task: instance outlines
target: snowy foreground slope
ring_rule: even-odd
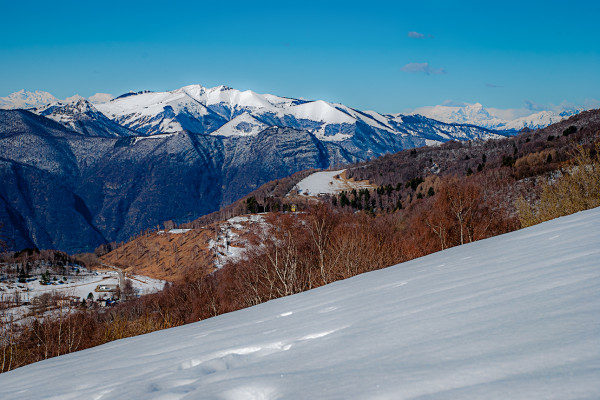
[[[447,250],[390,268],[194,324],[116,342],[42,362],[0,375],[0,399],[383,399],[573,399],[600,399],[600,209],[594,209],[499,237]]]

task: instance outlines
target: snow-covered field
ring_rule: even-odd
[[[335,194],[345,190],[346,191],[354,189],[358,190],[364,188],[372,189],[374,186],[362,181],[351,181],[339,176],[346,170],[338,170],[336,171],[322,171],[316,172],[303,179],[294,187],[292,191],[297,191],[298,194],[309,196],[316,196],[322,194]]]
[[[186,326],[113,342],[99,347],[40,362],[0,375],[0,399],[415,399],[600,399],[600,209],[594,209],[502,236],[439,252],[413,261],[306,292]]]
[[[71,276],[67,279],[68,283],[60,284],[43,285],[37,280],[27,283],[10,283],[4,282],[0,283],[0,294],[7,296],[11,296],[16,290],[19,294],[22,301],[29,301],[45,293],[56,294],[64,296],[75,296],[83,299],[87,297],[90,292],[96,301],[102,294],[105,298],[107,293],[95,292],[96,287],[101,284],[118,285],[118,275],[116,271],[101,271],[79,276]],[[165,282],[160,280],[144,277],[132,276],[131,279],[133,285],[141,295],[162,290]]]

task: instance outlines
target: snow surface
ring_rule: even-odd
[[[334,171],[321,171],[313,173],[296,184],[292,191],[297,191],[298,194],[309,196],[316,196],[322,194],[335,194],[345,190],[368,188],[373,188],[373,186],[365,182],[357,182],[344,179],[340,176],[346,169]]]
[[[11,399],[279,399],[600,399],[600,209],[594,209],[501,236],[446,250],[416,260],[335,283],[317,289],[189,325],[113,342],[105,345],[33,364],[0,375],[0,398]]]

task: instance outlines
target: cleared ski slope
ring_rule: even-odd
[[[0,375],[0,399],[405,399],[600,399],[600,209],[594,209],[499,237],[443,251],[410,262],[194,324],[123,340],[28,366]]]

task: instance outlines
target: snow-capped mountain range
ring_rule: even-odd
[[[535,129],[539,129],[560,121],[568,117],[577,114],[583,110],[576,108],[565,109],[559,112],[547,110],[534,112],[525,110],[499,110],[491,108],[485,108],[482,104],[478,103],[470,104],[464,103],[457,105],[438,105],[430,107],[422,107],[415,110],[410,114],[427,116],[429,118],[448,123],[471,124],[493,130],[512,130],[516,131],[524,128]]]
[[[322,100],[310,101],[256,93],[250,90],[241,91],[224,86],[206,88],[199,85],[191,85],[169,92],[149,92],[124,96],[96,106],[101,112],[114,121],[141,134],[149,135],[187,130],[191,132],[221,136],[255,136],[261,131],[272,126],[284,127],[310,131],[321,141],[334,142],[342,142],[366,131],[368,135],[395,135],[415,137],[421,136],[433,142],[441,142],[452,139],[487,138],[497,136],[491,132],[466,132],[453,126],[430,121],[428,125],[434,129],[424,133],[422,120],[415,120],[410,117],[406,122],[401,114],[385,115],[374,112],[364,112],[339,104],[330,103]]]
[[[76,94],[63,100],[61,100],[49,93],[44,91],[39,91],[31,92],[23,89],[4,97],[0,97],[0,109],[29,109],[42,107],[46,107],[52,104],[69,104],[85,98]],[[114,96],[104,93],[96,93],[96,94],[87,98],[88,101],[95,104],[100,104],[112,100]]]
[[[272,126],[292,128],[309,131],[322,141],[333,142],[342,142],[357,136],[395,136],[407,147],[438,143],[453,139],[463,140],[496,137],[496,133],[427,120],[419,116],[406,116],[399,114],[382,114],[372,111],[363,112],[340,104],[330,103],[322,100],[310,101],[256,93],[250,90],[241,91],[224,86],[208,88],[198,85],[191,85],[173,91],[128,93],[111,100],[109,95],[97,94],[87,99],[77,95],[60,101],[48,92],[29,92],[21,91],[1,99],[0,108],[28,108],[38,114],[52,119],[80,133],[84,133],[75,127],[81,117],[89,123],[97,119],[102,126],[107,126],[106,117],[123,128],[116,130],[116,135],[152,135],[184,131],[228,137],[255,136],[261,131]],[[108,132],[102,136],[112,136]]]
[[[357,125],[363,124],[372,129],[398,134],[414,135],[419,133],[406,126],[403,114],[382,114],[372,111],[359,111],[341,104],[331,103],[321,100],[309,101],[266,94],[259,94],[250,90],[242,91],[224,86],[206,88],[200,85],[190,85],[176,90],[164,92],[131,92],[115,98],[108,94],[98,93],[86,99],[77,94],[61,101],[50,93],[41,91],[29,92],[22,90],[0,99],[0,109],[12,109],[19,108],[32,109],[71,128],[75,117],[65,118],[69,110],[59,108],[85,100],[91,104],[86,108],[95,108],[111,120],[125,128],[118,134],[152,135],[186,130],[197,133],[219,136],[255,136],[261,131],[271,126],[287,127],[308,130],[321,140],[338,142],[349,139],[356,133]],[[582,111],[574,107],[558,111],[502,110],[484,107],[481,103],[460,103],[417,108],[411,112],[410,116],[421,116],[448,124],[473,125],[496,131],[517,131],[525,128],[536,129],[544,127]],[[455,137],[456,132],[442,130],[438,132],[441,141],[452,139],[468,139],[468,137]]]

